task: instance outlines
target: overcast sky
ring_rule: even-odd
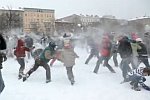
[[[120,19],[127,19],[144,16],[145,15],[150,16],[150,0],[0,0],[0,8],[4,7],[5,9],[8,6],[12,8],[24,7],[37,8],[50,9],[54,9],[55,11],[56,19],[59,18],[67,16],[73,14],[80,14],[87,15],[85,14],[92,15],[97,15],[101,16],[106,15],[113,15]]]

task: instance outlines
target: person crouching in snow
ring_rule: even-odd
[[[55,57],[55,52],[56,52],[55,48],[56,46],[55,42],[51,41],[49,44],[42,52],[39,56],[40,57],[36,57],[35,62],[33,68],[32,68],[27,72],[23,78],[23,82],[26,81],[27,78],[35,71],[40,67],[38,66],[43,66],[46,71],[46,83],[52,82],[51,81],[51,75],[50,68],[48,62]]]
[[[145,89],[149,91],[150,91],[150,87],[149,87],[143,83],[147,80],[146,79],[145,76],[149,76],[150,74],[150,68],[139,67],[139,68],[132,70],[132,72],[129,72],[126,76],[126,81],[124,82],[130,82],[130,85],[132,85],[132,89],[134,89],[136,91],[140,91],[141,89],[140,90],[139,84]]]
[[[16,56],[17,60],[20,65],[19,72],[18,79],[21,79],[24,73],[23,72],[25,68],[25,60],[24,59],[26,55],[25,54],[26,51],[28,51],[29,53],[30,49],[26,47],[25,46],[25,42],[21,39],[19,39],[17,45],[17,46],[14,51],[14,55]]]
[[[61,61],[63,62],[65,67],[66,67],[67,73],[68,78],[71,83],[71,85],[73,85],[75,81],[74,79],[73,70],[72,72],[73,67],[75,64],[75,58],[78,58],[78,55],[75,53],[73,45],[72,46],[71,35],[69,34],[64,34],[63,39],[64,37],[63,43],[64,41],[64,45],[63,49],[61,53],[60,60]]]

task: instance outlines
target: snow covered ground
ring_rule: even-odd
[[[22,80],[18,80],[17,78],[19,67],[19,65],[15,59],[9,59],[5,62],[3,63],[4,69],[3,67],[2,72],[6,87],[5,88],[3,92],[0,96],[0,100],[150,100],[150,92],[143,89],[140,91],[136,91],[132,90],[130,85],[128,84],[130,83],[120,84],[120,83],[123,79],[121,75],[121,71],[120,68],[114,67],[114,64],[111,59],[109,62],[112,66],[116,72],[117,73],[112,73],[105,67],[101,66],[99,70],[98,74],[94,74],[93,71],[94,68],[97,60],[97,58],[93,58],[89,63],[88,66],[84,64],[86,58],[87,58],[88,54],[85,49],[76,48],[75,50],[80,57],[76,60],[76,64],[74,67],[75,82],[74,86],[71,86],[69,81],[68,81],[65,68],[61,62],[56,61],[51,69],[52,82],[51,82],[47,84],[45,82],[45,70],[41,67],[34,73],[32,74],[26,82],[22,82]],[[33,60],[30,60],[26,61],[26,69],[25,71],[29,70],[30,68],[33,64]],[[147,77],[147,81],[145,83],[150,86],[150,77]],[[120,62],[120,58],[118,58],[119,60]]]

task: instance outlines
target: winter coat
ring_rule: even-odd
[[[53,48],[48,46],[48,47],[45,48],[41,54],[40,53],[39,59],[47,63],[52,59],[55,58],[56,54],[55,56],[56,52]]]
[[[6,42],[2,35],[0,33],[0,50],[2,50],[6,49]]]
[[[125,58],[133,56],[132,55],[132,48],[128,38],[126,37],[124,37],[119,41],[118,52],[120,54],[121,58]]]
[[[2,63],[7,60],[6,54],[2,52],[0,52],[0,69],[2,69]]]
[[[24,41],[20,39],[19,38],[17,46],[14,52],[14,54],[17,58],[20,57],[25,57],[25,51],[30,51],[30,49],[26,47],[25,48]]]
[[[106,39],[102,40],[100,51],[101,56],[108,57],[110,56],[112,44],[111,43],[109,40],[110,39]]]
[[[64,38],[64,47],[61,53],[61,55],[60,55],[60,61],[62,61],[64,63],[64,66],[66,66],[66,67],[71,67],[75,65],[75,58],[77,58],[79,56],[74,52],[74,49],[73,46],[71,45],[71,41],[69,40],[69,38]],[[65,43],[67,43],[66,45]],[[67,42],[66,41],[67,41]],[[69,42],[68,42],[69,41]]]
[[[145,44],[141,42],[138,43],[141,47],[142,48],[137,50],[139,57],[148,57],[147,49]]]
[[[2,50],[6,49],[6,42],[2,35],[0,33],[0,50]],[[5,85],[2,77],[1,70],[0,68],[0,95],[1,93],[4,89]],[[0,67],[2,68],[2,64],[4,58],[5,60],[6,54],[5,57],[3,53],[2,52],[0,58],[1,59],[1,63]]]
[[[117,53],[118,51],[118,43],[114,41],[112,43],[111,53]]]
[[[39,49],[35,49],[31,52],[31,56],[35,59],[39,57],[39,56],[43,51],[43,49],[41,48],[37,48]]]
[[[140,84],[146,81],[146,79],[143,74],[143,69],[145,68],[140,67],[138,68],[133,70],[126,75],[126,82],[130,81],[138,83],[140,83]]]
[[[143,69],[145,68],[142,67],[138,67],[140,68],[135,69],[130,72],[128,72],[129,77],[130,76],[135,75],[139,76],[143,76]]]
[[[141,49],[141,46],[136,42],[131,42],[132,52],[134,57],[137,57],[138,55],[137,50]]]
[[[143,40],[146,45],[147,51],[150,56],[150,32],[148,32],[144,34],[144,39]]]
[[[75,53],[73,48],[69,48],[71,49],[64,49],[62,50],[60,59],[64,64],[64,66],[69,67],[71,67],[75,65],[75,58],[77,58],[78,57],[76,53]]]

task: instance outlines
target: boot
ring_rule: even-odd
[[[22,77],[23,76],[19,74],[18,76],[18,80],[20,80]]]
[[[19,72],[18,79],[20,80],[23,76],[24,75],[23,72]]]
[[[132,89],[136,91],[141,91],[141,90],[138,85],[138,83],[133,83],[133,85]]]
[[[111,72],[113,73],[117,73],[113,70]]]
[[[71,85],[74,85],[75,81],[73,80],[71,80]]]
[[[47,83],[51,82],[51,80],[49,79],[47,79],[46,82]]]
[[[23,82],[26,81],[29,76],[29,74],[25,74],[27,75],[23,75]]]
[[[137,91],[141,91],[142,90],[138,87],[132,87],[133,90]]]

